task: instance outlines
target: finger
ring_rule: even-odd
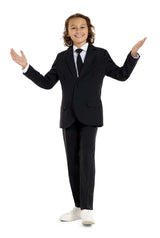
[[[12,59],[16,60],[15,59],[15,56],[13,52],[13,51],[10,52]]]
[[[12,59],[15,61],[15,57],[11,54]]]
[[[141,47],[143,45],[147,38],[146,36],[142,41],[141,39]]]
[[[14,50],[13,48],[10,49],[12,53]]]
[[[146,36],[142,41],[144,43],[147,38]]]
[[[13,57],[14,54],[13,49],[11,49],[10,53]]]
[[[16,54],[16,53],[12,47],[11,52],[12,54]]]
[[[22,56],[25,58],[25,56],[22,50],[20,51]]]
[[[21,58],[15,51],[11,51],[10,53],[13,60],[18,63],[21,59]]]
[[[140,46],[144,43],[145,39],[140,40],[137,44],[138,45]]]
[[[20,56],[13,50],[10,52],[12,52],[12,56],[13,55],[16,57]]]

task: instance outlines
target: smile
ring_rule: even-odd
[[[82,38],[84,36],[81,36],[75,35],[76,38]]]

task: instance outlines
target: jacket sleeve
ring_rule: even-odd
[[[140,56],[137,58],[133,58],[131,54],[131,51],[128,55],[122,67],[117,66],[112,59],[107,51],[105,53],[105,75],[109,76],[120,81],[123,81],[127,80],[132,72],[140,57]]]
[[[44,76],[41,74],[30,65],[29,66],[29,67],[26,73],[23,73],[24,75],[30,79],[37,85],[42,88],[46,89],[50,89],[56,84],[59,79],[58,80],[57,69],[57,62],[58,54],[51,68]]]

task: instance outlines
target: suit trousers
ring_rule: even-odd
[[[98,126],[93,126],[85,125],[80,122],[76,119],[76,120],[71,126],[67,128],[63,128],[63,137],[64,141],[67,160],[69,180],[74,201],[76,207],[80,207],[82,209],[86,209],[93,210],[93,200],[95,180],[95,145],[97,130]]]

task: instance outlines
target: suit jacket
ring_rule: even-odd
[[[66,50],[58,54],[49,72],[47,72],[44,76],[42,75],[30,65],[29,66],[28,70],[24,75],[26,76],[39,86],[45,89],[50,89],[60,80],[61,85],[62,89],[62,99],[60,111],[60,128],[67,128],[74,122],[76,117],[82,123],[87,125],[91,125],[100,127],[103,126],[103,108],[101,98],[101,90],[104,76],[109,76],[113,78],[118,80],[123,81],[127,80],[135,66],[138,60],[132,57],[130,52],[127,57],[123,66],[119,67],[114,63],[107,50],[93,46],[92,44],[89,44],[84,63],[82,68],[81,73],[79,78],[77,78],[76,70],[73,55],[73,46],[71,46]]]

